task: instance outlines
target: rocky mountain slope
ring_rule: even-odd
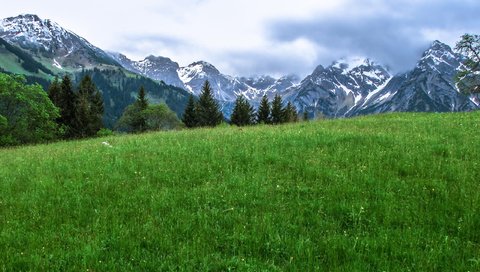
[[[360,58],[354,58],[350,59],[342,59],[325,68],[321,65],[316,68],[313,73],[305,78],[298,86],[292,87],[284,91],[283,95],[287,101],[292,101],[299,111],[303,112],[305,111],[309,112],[313,115],[321,115],[329,117],[342,117],[353,107],[362,102],[369,93],[379,88],[391,79],[391,75],[386,68],[368,59]]]
[[[436,112],[466,111],[478,109],[478,105],[474,99],[459,92],[455,84],[455,76],[462,65],[462,56],[454,53],[449,46],[438,41],[434,41],[428,50],[425,51],[416,66],[412,71],[399,75],[395,76],[385,87],[370,93],[367,98],[363,102],[356,105],[347,115],[349,116],[376,113],[393,112],[391,111]]]
[[[45,58],[51,61],[50,65],[59,69],[68,68],[89,68],[101,65],[111,65],[118,66],[120,65],[106,53],[83,38],[70,31],[65,29],[58,24],[48,19],[44,20],[35,15],[27,14],[0,20],[0,37],[12,44],[30,52],[36,56]]]
[[[155,80],[161,80],[168,84],[185,89],[191,93],[197,96],[201,93],[201,89],[206,79],[209,80],[213,89],[214,97],[222,104],[227,104],[234,101],[238,95],[243,95],[248,99],[254,102],[258,100],[265,94],[272,98],[274,93],[280,92],[295,85],[300,81],[298,77],[294,75],[289,75],[276,79],[270,76],[246,77],[235,77],[223,74],[213,65],[204,61],[198,61],[184,67],[180,67],[177,63],[168,58],[151,56],[139,61],[134,61],[119,53],[111,53],[109,54],[127,70],[144,75]]]
[[[128,58],[124,55],[119,53],[109,53],[112,57],[126,69],[132,72],[137,73],[158,81],[162,81],[170,85],[181,88],[185,88],[184,83],[180,79],[177,71],[180,67],[177,63],[168,58],[163,57],[149,56],[143,60],[139,61],[133,61]]]

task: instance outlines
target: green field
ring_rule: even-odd
[[[241,271],[480,271],[480,112],[448,114],[391,114],[342,120],[320,121],[279,126],[260,126],[242,129],[233,127],[115,137],[0,150],[0,271],[156,271],[160,270]],[[105,140],[113,147],[104,145]]]

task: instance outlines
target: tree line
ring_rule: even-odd
[[[28,85],[24,76],[12,75],[0,73],[0,146],[16,145],[51,141],[61,139],[83,138],[95,136],[104,126],[102,121],[103,111],[103,103],[102,96],[89,76],[85,76],[75,89],[70,78],[66,75],[60,82],[57,77],[51,84],[47,92],[38,84]]]
[[[113,133],[106,129],[103,122],[104,106],[102,95],[90,76],[86,73],[76,87],[70,76],[66,75],[61,79],[55,78],[48,88],[46,93],[39,84],[28,85],[24,77],[0,73],[0,146],[45,142],[61,139],[80,139]],[[149,103],[145,89],[142,85],[138,92],[135,102],[125,108],[123,113],[114,126],[117,131],[131,133],[140,133],[148,131],[168,130],[181,128],[185,126],[189,128],[198,127],[214,127],[225,121],[224,117],[217,102],[213,96],[210,84],[207,80],[202,89],[201,94],[197,100],[191,95],[181,121],[173,111],[164,103],[154,105]],[[230,123],[239,126],[244,126],[256,124],[278,124],[288,122],[294,122],[298,120],[297,113],[293,105],[289,102],[284,108],[281,97],[277,95],[270,104],[268,98],[264,95],[257,113],[245,97],[240,96],[236,99]]]
[[[265,94],[256,113],[253,107],[243,95],[239,95],[236,99],[230,121],[231,124],[238,126],[245,126],[257,124],[278,124],[290,122],[295,122],[299,120],[297,111],[290,101],[284,108],[281,96],[276,95],[271,104]],[[209,81],[207,80],[204,84],[198,100],[195,100],[194,96],[190,95],[182,120],[186,127],[190,128],[201,127],[213,127],[218,125],[225,120],[218,104],[214,99]]]
[[[102,118],[104,111],[104,105],[101,94],[93,82],[91,77],[87,74],[82,78],[75,92],[72,86],[72,82],[68,76],[65,76],[61,83],[56,79],[49,88],[48,93],[51,100],[60,110],[60,116],[57,120],[59,126],[63,129],[65,138],[84,138],[97,136],[101,132],[108,133],[103,123]],[[146,96],[145,88],[141,86],[138,92],[137,98],[135,102],[125,108],[122,115],[115,124],[115,129],[122,132],[135,133],[150,131],[165,130],[175,129],[181,127],[181,123],[176,115],[164,102],[156,105],[150,105]]]
[[[104,103],[101,93],[88,74],[84,75],[76,87],[69,75],[65,75],[62,79],[55,78],[46,91],[38,84],[27,84],[27,80],[23,76],[0,73],[0,146],[9,146],[53,141],[61,139],[79,139],[112,134],[112,132],[105,128],[103,120],[104,112]],[[168,130],[182,127],[182,123],[173,111],[164,103],[156,105],[149,105],[145,90],[142,86],[134,103],[126,107],[123,114],[114,128],[123,132],[141,132],[157,130]]]
[[[85,75],[75,89],[69,76],[64,76],[61,82],[56,77],[48,89],[48,96],[54,105],[59,109],[60,115],[56,120],[64,138],[68,139],[79,138],[83,138],[95,136],[104,127],[102,119],[104,111],[104,105],[101,93],[99,91],[89,75]]]

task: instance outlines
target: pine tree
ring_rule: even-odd
[[[55,77],[54,81],[51,84],[48,89],[48,96],[54,105],[58,106],[59,104],[60,106],[60,102],[62,90],[61,85],[58,79],[58,77]]]
[[[298,114],[296,110],[296,109],[291,102],[288,102],[286,107],[284,110],[284,122],[297,122],[298,120]]]
[[[213,127],[219,125],[223,120],[223,115],[221,112],[218,104],[213,97],[213,96],[209,81],[207,80],[202,88],[202,92],[201,92],[197,106],[195,110],[198,122],[198,126],[208,126]]]
[[[303,113],[303,121],[308,121],[309,119],[308,112],[305,110]]]
[[[135,132],[145,132],[147,129],[145,110],[147,110],[149,104],[147,99],[146,96],[146,92],[143,86],[141,86],[138,93],[136,102],[133,104],[134,110],[134,114],[132,122],[132,127]]]
[[[78,137],[90,137],[95,135],[100,129],[104,127],[102,119],[104,111],[103,101],[100,93],[89,75],[85,75],[81,81],[78,88],[78,92],[75,109],[76,117],[75,129]]]
[[[193,95],[190,95],[189,99],[182,118],[182,122],[184,123],[187,128],[192,128],[197,126],[197,124],[195,108],[196,107],[195,102]]]
[[[67,74],[62,80],[61,86],[61,91],[58,97],[58,105],[56,105],[60,110],[59,124],[64,127],[65,132],[65,136],[68,138],[75,137],[75,130],[74,132],[75,124],[76,113],[75,106],[76,96],[71,79]]]
[[[255,113],[253,108],[245,98],[241,95],[237,97],[231,118],[231,123],[235,125],[240,126],[252,125],[254,122],[255,117]]]
[[[137,99],[136,103],[141,111],[146,110],[148,107],[148,101],[146,97],[146,92],[144,88],[144,86],[141,86],[138,93],[137,98]]]
[[[269,124],[271,120],[270,119],[270,104],[266,95],[264,95],[261,101],[260,105],[258,109],[257,116],[257,122],[260,123]]]
[[[284,112],[282,99],[277,93],[277,96],[276,94],[272,103],[271,116],[271,120],[272,124],[278,124],[283,123],[285,119],[284,116]]]

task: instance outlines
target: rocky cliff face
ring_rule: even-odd
[[[285,99],[294,103],[298,110],[302,112],[306,111],[313,115],[321,114],[328,117],[342,117],[351,109],[356,105],[362,103],[371,91],[372,92],[382,86],[391,79],[391,75],[386,68],[368,59],[356,58],[352,59],[342,59],[325,68],[319,65],[312,74],[308,76],[297,86],[287,89],[284,93]]]
[[[438,41],[434,41],[428,50],[426,50],[414,69],[412,71],[396,76],[383,88],[371,93],[363,103],[358,105],[349,112],[348,116],[376,113],[399,111],[426,112],[437,112],[466,111],[478,109],[478,105],[474,102],[473,98],[460,93],[455,84],[455,76],[461,67],[462,56],[454,53],[450,47]]]

